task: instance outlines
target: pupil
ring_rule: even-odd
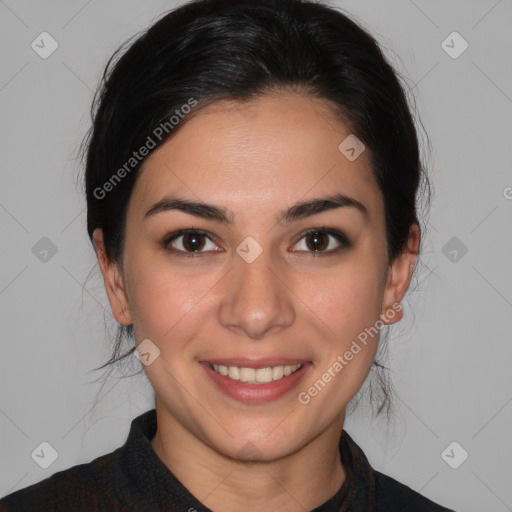
[[[309,248],[315,250],[320,250],[324,249],[327,245],[326,240],[327,237],[322,233],[315,233],[309,236],[310,243],[308,243]]]
[[[201,239],[202,235],[192,234],[187,234],[184,238],[184,245],[187,250],[190,250],[195,251],[199,250],[203,247],[204,243]]]

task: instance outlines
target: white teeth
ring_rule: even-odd
[[[273,372],[272,368],[268,367],[264,368],[261,368],[256,370],[255,375],[255,379],[257,382],[266,383],[272,382],[273,378]]]
[[[240,381],[245,382],[251,382],[255,381],[256,375],[256,370],[253,368],[240,368]]]
[[[272,369],[272,378],[273,380],[277,380],[281,379],[284,375],[284,367],[282,366],[277,366]]]
[[[230,366],[229,368],[228,366],[228,377],[234,380],[240,380],[240,373],[239,368],[234,366]]]
[[[248,383],[259,384],[270,383],[270,382],[279,380],[293,373],[302,367],[302,364],[257,368],[258,369],[243,367],[218,365],[214,364],[213,368],[217,373],[235,380]]]

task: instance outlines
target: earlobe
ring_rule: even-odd
[[[384,324],[390,325],[399,321],[403,316],[401,302],[409,286],[419,252],[420,240],[421,233],[418,224],[415,223],[410,226],[408,239],[405,250],[396,257],[390,265],[388,271],[388,278],[384,292],[383,303],[383,310],[380,318]]]
[[[118,322],[124,325],[128,325],[132,323],[130,311],[128,306],[128,302],[120,269],[118,264],[109,260],[105,248],[102,229],[96,228],[93,234],[93,240],[99,265],[102,273],[106,292],[113,315]]]

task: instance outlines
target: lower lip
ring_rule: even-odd
[[[263,384],[254,384],[237,381],[216,372],[210,367],[208,363],[201,363],[207,374],[214,382],[220,391],[232,398],[242,402],[254,404],[266,403],[279,398],[290,392],[299,382],[310,368],[312,364],[308,362],[295,372],[276,381]]]

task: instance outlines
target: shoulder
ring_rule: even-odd
[[[376,512],[455,512],[452,510],[441,506],[431,501],[409,487],[388,476],[376,471],[374,472],[375,480],[375,484]]]
[[[133,419],[128,436],[124,445],[87,463],[76,465],[68,469],[57,472],[44,480],[8,495],[0,500],[0,512],[21,512],[39,510],[47,512],[89,512],[93,510],[107,510],[111,512],[119,512],[127,510],[135,510],[139,512],[154,510],[155,491],[158,487],[158,479],[168,475],[168,470],[155,454],[151,446],[150,441],[156,431],[156,410],[152,409]]]
[[[88,463],[80,464],[55,473],[51,476],[39,482],[5,496],[0,502],[0,512],[42,510],[50,512],[77,510],[98,510],[105,502],[112,487],[112,483],[117,482],[122,488],[123,476],[119,468],[118,461],[121,449],[119,448],[108,454],[99,457]],[[79,502],[80,508],[75,508]]]

